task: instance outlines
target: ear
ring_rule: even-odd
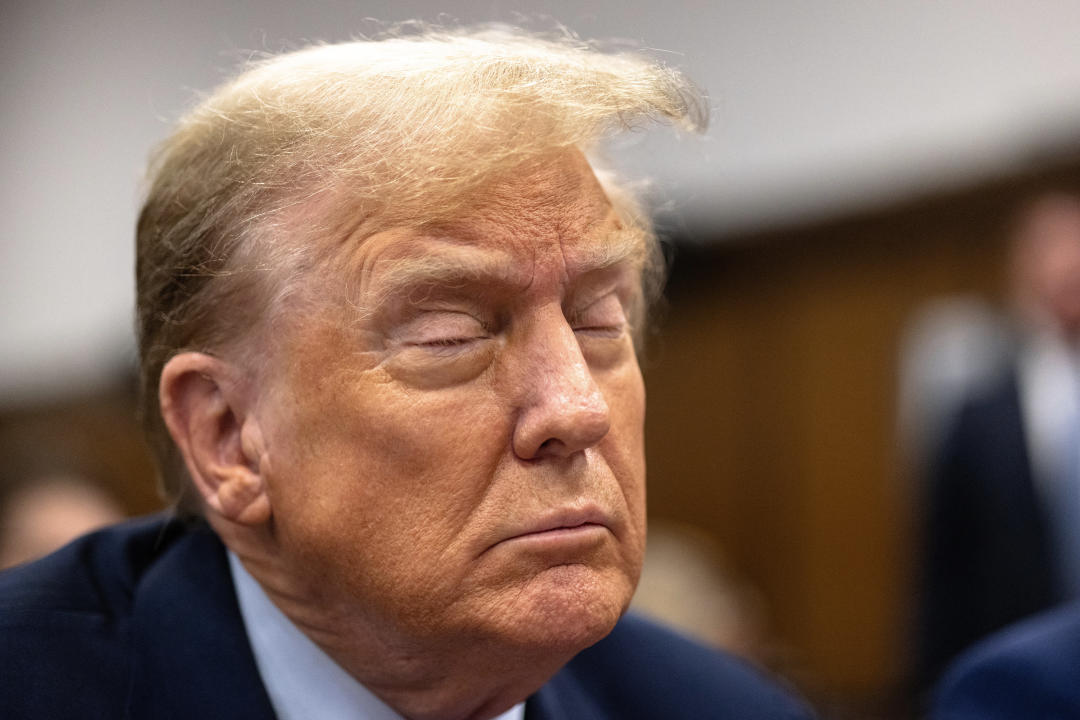
[[[159,395],[163,417],[173,439],[182,454],[193,482],[209,511],[235,523],[252,526],[266,524],[270,519],[271,509],[265,483],[260,471],[263,445],[256,418],[248,413],[248,399],[241,373],[230,363],[202,353],[186,352],[172,357],[163,368],[159,386]]]

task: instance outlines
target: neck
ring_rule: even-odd
[[[325,595],[303,591],[292,582],[294,575],[279,569],[276,553],[264,551],[259,543],[247,543],[238,537],[222,537],[269,599],[285,617],[348,674],[407,720],[484,720],[495,717],[537,691],[579,648],[560,653],[529,647],[513,647],[498,638],[486,638],[478,634],[446,640],[436,640],[437,635],[401,632],[392,618],[371,618],[362,616],[348,603],[330,601]]]
[[[556,657],[525,648],[507,648],[492,640],[468,638],[450,643],[429,641],[386,631],[382,623],[336,613],[312,612],[313,605],[297,595],[277,593],[264,584],[264,591],[287,618],[342,668],[407,720],[484,720],[495,717],[538,690],[574,653]]]

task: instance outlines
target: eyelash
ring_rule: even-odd
[[[575,332],[580,332],[602,334],[606,337],[616,337],[621,335],[627,327],[627,323],[624,322],[612,325],[596,325],[580,327],[580,326],[573,328]]]
[[[464,337],[460,338],[445,338],[417,343],[422,346],[438,348],[445,347],[453,347],[463,345],[481,339],[480,337]]]

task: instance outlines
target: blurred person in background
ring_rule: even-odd
[[[120,507],[103,491],[92,482],[77,475],[68,474],[33,477],[10,483],[0,491],[0,570],[34,560],[54,551],[81,535],[122,520],[124,515]]]
[[[927,489],[917,675],[923,689],[931,686],[950,659],[981,638],[1013,622],[1080,595],[1080,267],[1080,196],[1060,191],[1041,192],[1022,209],[1013,234],[1011,272],[1015,319],[1013,347],[996,378],[963,403],[936,449]]]
[[[107,469],[85,450],[92,442],[75,424],[54,418],[47,422],[21,422],[0,427],[0,569],[32,561],[56,550],[78,536],[124,519],[127,515],[117,501],[114,479]]]
[[[749,666],[625,613],[638,578],[645,542],[644,388],[634,344],[660,281],[656,239],[629,195],[586,159],[604,136],[656,118],[699,129],[705,120],[700,97],[680,75],[636,55],[599,53],[577,40],[490,29],[441,31],[311,48],[256,63],[184,117],[156,159],[138,230],[137,290],[145,422],[176,517],[147,519],[90,536],[45,559],[0,576],[0,704],[6,717],[499,719],[792,718],[808,716],[802,704]]]

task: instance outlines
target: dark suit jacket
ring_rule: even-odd
[[[932,716],[933,720],[1068,720],[1080,717],[1080,605],[1071,605],[1019,624],[991,638],[962,657],[947,673],[942,683]]]
[[[37,563],[0,574],[0,716],[5,718],[66,719],[269,719],[274,717],[243,627],[222,544],[206,526],[150,518],[89,535]],[[607,638],[579,655],[527,702],[527,720],[630,720],[650,718],[729,718],[736,720],[809,717],[804,707],[743,663],[703,648],[641,619],[625,618]]]
[[[949,660],[983,637],[1019,619],[1039,612],[1061,601],[1062,594],[1048,517],[1034,484],[1023,423],[1016,374],[1009,371],[986,393],[971,400],[961,409],[945,439],[929,481],[925,519],[918,670],[923,687],[933,682]]]

